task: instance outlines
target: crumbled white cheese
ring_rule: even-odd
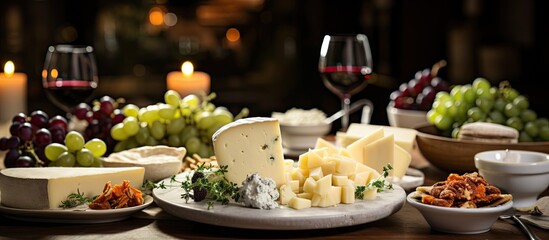
[[[281,124],[294,125],[317,125],[323,123],[327,118],[325,113],[320,110],[315,108],[308,110],[301,109],[297,108],[293,108],[288,110],[284,113],[277,112],[273,112],[272,115],[273,118],[277,118]]]
[[[243,202],[245,206],[255,208],[261,209],[265,209],[269,210],[278,207],[278,203],[275,201],[279,198],[279,193],[276,187],[276,183],[270,178],[263,178],[256,173],[248,175],[246,179],[242,183],[242,185],[239,190],[240,197],[238,202]]]

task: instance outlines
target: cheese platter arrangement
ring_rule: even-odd
[[[211,224],[241,228],[268,229],[312,229],[350,226],[378,220],[396,213],[405,204],[405,192],[423,183],[423,173],[409,167],[411,159],[410,150],[415,132],[392,127],[371,125],[352,125],[349,132],[337,135],[335,143],[318,136],[314,145],[292,159],[286,158],[279,119],[271,117],[247,117],[244,110],[235,117],[225,109],[211,104],[211,97],[186,96],[182,98],[169,90],[165,95],[165,103],[139,108],[134,105],[118,106],[119,112],[111,111],[110,118],[114,123],[105,142],[98,137],[101,133],[89,130],[93,123],[83,119],[66,121],[54,116],[56,124],[41,125],[52,130],[61,125],[66,133],[63,138],[41,139],[29,138],[24,133],[38,124],[35,118],[48,122],[45,114],[35,113],[30,116],[19,115],[14,118],[12,136],[2,140],[5,147],[15,139],[25,144],[7,148],[18,155],[9,156],[7,168],[2,170],[0,188],[2,195],[0,212],[8,217],[22,220],[83,223],[94,223],[122,220],[156,202],[165,211],[182,218]],[[89,203],[70,209],[63,209],[60,204],[73,194],[96,201],[115,188],[117,183],[129,181],[133,190],[143,190],[140,204],[119,208],[104,201],[98,204]],[[224,189],[230,193],[219,194],[207,187],[218,182],[190,181],[199,170],[204,168],[221,173],[217,178],[226,180]],[[90,109],[83,106],[76,109],[100,114],[104,105],[115,107],[119,102],[110,102],[112,98],[102,97],[97,108]],[[267,195],[269,214],[256,214],[265,211],[264,203],[257,201]],[[271,181],[264,186],[245,182],[253,178],[257,182]],[[28,189],[41,194],[29,197],[24,194]],[[22,156],[29,157],[33,161],[20,162]],[[92,209],[92,206],[105,206],[103,210]],[[261,193],[256,189],[268,189],[270,193]],[[132,170],[132,174],[124,174],[124,170]],[[114,147],[109,140],[116,140]],[[118,120],[120,112],[124,117]]]
[[[263,210],[246,207],[238,203],[232,202],[226,205],[216,205],[212,208],[208,209],[207,203],[190,201],[186,202],[181,197],[185,190],[176,185],[163,189],[154,189],[153,194],[156,204],[170,214],[183,219],[220,226],[249,229],[272,230],[295,230],[318,229],[341,227],[357,225],[375,221],[390,216],[400,210],[405,202],[405,191],[396,185],[393,190],[380,193],[375,200],[361,200],[351,204],[340,204],[336,206],[323,208],[317,207],[297,210],[286,206],[281,206],[271,210]],[[181,180],[185,178],[184,174],[176,175],[176,179]],[[169,182],[170,178],[163,181]]]
[[[217,162],[221,167],[215,171],[210,168],[185,172],[159,182],[160,187],[153,189],[154,200],[162,209],[175,216],[188,220],[229,227],[270,230],[296,230],[330,228],[356,225],[378,220],[387,217],[400,210],[405,202],[405,190],[397,185],[393,185],[387,180],[389,175],[395,178],[402,178],[408,168],[411,156],[403,149],[395,158],[392,152],[386,166],[375,166],[382,168],[380,172],[366,165],[362,156],[358,161],[351,157],[362,152],[358,143],[351,148],[341,148],[321,138],[317,140],[316,146],[300,156],[298,160],[284,159],[278,122],[275,118],[248,118],[236,121],[223,127],[213,135],[213,145]],[[396,151],[393,135],[389,134],[386,141],[387,150]],[[367,136],[372,140],[383,137],[383,128],[378,128],[378,136]],[[211,177],[220,173],[224,178]],[[206,195],[200,196],[201,189],[205,190]],[[215,187],[220,186],[227,186],[221,189]]]

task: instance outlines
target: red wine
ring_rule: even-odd
[[[66,112],[73,107],[82,102],[87,102],[92,95],[96,87],[92,87],[92,82],[79,80],[66,80],[64,81],[58,81],[48,82],[45,87],[46,93],[48,97],[55,105],[60,106],[64,106]]]
[[[350,66],[327,66],[323,69],[321,69],[321,75],[324,83],[330,90],[339,95],[347,94],[350,95],[354,94],[362,90],[368,84],[368,80],[370,77],[372,71],[365,71],[366,67]]]

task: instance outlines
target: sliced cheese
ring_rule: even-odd
[[[292,190],[290,186],[285,185],[281,185],[279,189],[279,198],[280,204],[285,205],[287,205],[291,198],[295,197],[296,195]]]
[[[310,208],[311,206],[311,200],[303,198],[297,197],[293,197],[289,202],[288,206],[297,210],[305,208]]]
[[[354,203],[355,201],[355,187],[352,185],[345,185],[347,186],[342,186],[341,191],[341,203],[349,204],[350,203]]]
[[[362,137],[358,136],[350,135],[345,132],[338,131],[337,133],[336,131],[335,142],[336,143],[335,145],[339,147],[344,148],[348,146]]]
[[[145,171],[144,167],[101,167],[97,168],[87,167],[47,167],[45,168],[8,168],[0,171],[0,191],[2,195],[1,203],[5,206],[14,208],[29,209],[57,209],[62,201],[66,200],[69,194],[80,192],[84,193],[85,197],[93,197],[101,194],[106,183],[110,181],[112,185],[121,184],[124,180],[128,180],[132,186],[138,189],[142,187]]]
[[[244,181],[247,175],[256,172],[261,176],[265,178],[270,178],[274,180],[278,187],[285,183],[284,164],[283,148],[282,148],[280,128],[278,120],[274,118],[255,117],[237,120],[222,127],[212,135],[213,148],[219,165],[226,165],[229,171],[224,175],[228,180],[239,185]]]
[[[310,200],[311,199],[313,195],[312,193],[303,192],[301,193],[296,194],[297,197],[308,199]]]
[[[394,160],[392,165],[394,169],[389,174],[393,176],[402,179],[406,172],[411,162],[411,154],[407,151],[398,145],[394,145]]]
[[[390,165],[394,166],[394,145],[395,147],[394,138],[394,134],[389,134],[380,139],[369,144],[364,147],[363,152],[364,156],[363,163],[368,166],[381,173],[383,171],[383,167],[387,166],[387,164],[392,164]]]
[[[369,135],[376,131],[381,127],[386,135],[389,134],[393,134],[395,139],[395,143],[405,149],[406,151],[410,152],[412,151],[415,140],[417,134],[417,130],[408,128],[403,128],[387,126],[356,123],[351,123],[351,124],[345,134],[351,140],[353,136],[356,137],[361,137]]]
[[[338,152],[338,148],[335,145],[328,141],[322,138],[318,138],[314,149],[327,148],[329,154],[337,153]]]
[[[363,147],[377,140],[383,138],[384,134],[383,128],[380,127],[356,141],[352,143],[348,146],[346,148],[350,155],[354,160],[358,162],[363,163],[364,160]]]

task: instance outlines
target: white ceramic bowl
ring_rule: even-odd
[[[529,207],[533,205],[539,196],[549,185],[549,154],[534,151],[512,150],[493,150],[491,151],[485,151],[477,153],[474,158],[475,165],[479,172],[488,182],[513,196],[514,207],[517,208]]]
[[[513,200],[499,206],[487,208],[458,208],[434,206],[422,203],[417,199],[410,197],[415,193],[413,192],[407,195],[407,202],[420,211],[420,212],[431,227],[434,230],[441,232],[460,234],[476,234],[489,231],[493,225],[504,212],[512,208],[513,204]]]
[[[280,123],[280,127],[281,131],[283,147],[288,149],[295,150],[306,150],[315,146],[317,139],[323,137],[329,133],[331,129],[332,124],[325,123],[316,125],[292,125]]]
[[[388,119],[390,126],[397,127],[410,128],[414,128],[423,125],[428,124],[427,117],[426,118],[427,111],[412,110],[400,109],[393,107],[394,103],[390,102],[387,107],[387,113]]]

